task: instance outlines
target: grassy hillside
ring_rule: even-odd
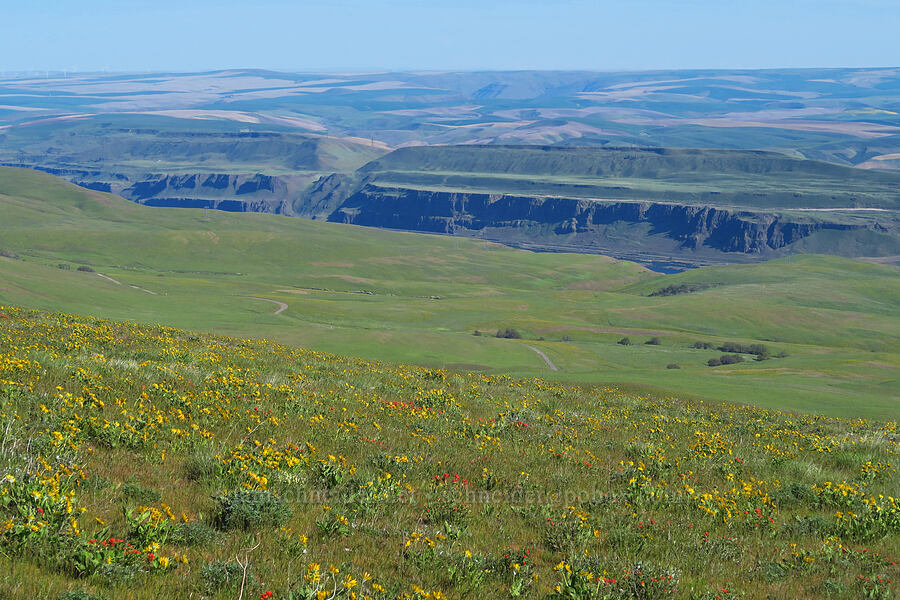
[[[900,272],[894,267],[816,256],[746,266],[703,269],[673,276],[657,276],[634,264],[591,255],[533,253],[470,240],[400,233],[256,214],[230,214],[148,208],[74,187],[44,173],[0,168],[0,252],[0,302],[256,338],[378,360],[595,383],[843,416],[865,415],[888,417],[897,413],[900,363]],[[744,363],[709,368],[726,342],[769,345],[770,353],[790,356],[761,361],[746,353]],[[695,282],[711,286],[672,296],[648,296],[661,288]],[[516,328],[523,339],[498,339],[495,331]],[[698,340],[711,347],[693,348]],[[643,343],[659,337],[658,346]],[[628,336],[632,345],[616,343]]]
[[[891,598],[896,592],[900,522],[897,423],[805,416],[744,406],[641,396],[603,388],[373,363],[266,343],[0,305],[0,597],[45,600],[111,598],[374,598],[690,599]]]
[[[35,164],[42,167],[81,170],[100,173],[88,179],[116,181],[117,176],[124,174],[133,180],[147,173],[263,173],[273,175],[344,171],[352,171],[385,152],[382,146],[375,147],[366,141],[349,137],[336,138],[311,132],[302,133],[275,122],[262,131],[259,127],[248,129],[248,123],[131,114],[84,118],[70,121],[49,120],[24,127],[14,127],[0,133],[0,162]]]
[[[362,167],[360,172],[374,175],[381,184],[417,187],[599,198],[653,200],[752,209],[829,208],[879,208],[895,211],[900,209],[900,174],[871,171],[815,161],[799,159],[771,152],[713,149],[612,148],[530,146],[483,146],[463,145],[401,148]]]

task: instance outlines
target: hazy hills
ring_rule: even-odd
[[[203,207],[288,214],[378,226],[470,235],[536,248],[602,252],[648,262],[673,259],[685,264],[768,258],[800,251],[883,258],[900,255],[897,227],[898,178],[888,172],[900,158],[900,71],[893,69],[821,69],[813,70],[643,72],[639,73],[544,72],[301,74],[246,70],[185,74],[48,74],[0,79],[0,163],[41,168],[84,186],[155,206]]]
[[[140,123],[131,127],[253,131],[289,131],[369,141],[392,147],[413,144],[502,144],[621,145],[768,149],[869,168],[897,168],[900,149],[900,71],[896,69],[814,69],[753,71],[671,71],[624,73],[580,72],[531,72],[304,74],[247,70],[178,74],[44,74],[1,79],[0,148],[32,154],[16,136],[28,129],[77,121],[87,128],[101,127],[112,118]]]

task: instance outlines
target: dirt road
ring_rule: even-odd
[[[557,371],[559,370],[545,353],[539,349],[531,345],[525,344],[525,345],[539,355],[546,363],[549,368],[553,371]]]
[[[250,297],[250,298],[264,301],[273,303],[279,306],[273,314],[274,315],[278,315],[285,311],[289,307],[286,303],[278,301],[265,298],[257,297]]]

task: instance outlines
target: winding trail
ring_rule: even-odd
[[[120,286],[124,284],[121,282],[111,277],[101,273],[95,273],[100,277],[112,283]],[[157,292],[152,291],[133,284],[128,284],[129,287],[138,290],[145,292],[152,295],[158,295]]]
[[[546,363],[549,368],[553,371],[557,371],[559,370],[545,353],[539,349],[531,345],[525,344],[525,346],[529,348],[539,355]]]
[[[287,310],[288,306],[286,303],[279,301],[265,298],[257,297],[251,297],[250,298],[264,301],[273,303],[279,306],[273,315],[278,315]]]

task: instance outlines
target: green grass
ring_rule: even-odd
[[[257,214],[235,214],[141,207],[110,195],[88,192],[41,173],[0,168],[0,249],[18,253],[21,259],[0,258],[0,302],[256,338],[376,360],[616,385],[626,388],[844,416],[864,415],[888,417],[897,413],[900,390],[900,272],[897,268],[823,256],[805,256],[752,265],[704,268],[672,276],[658,276],[637,265],[594,255],[535,253],[470,240],[386,231]],[[694,341],[764,343],[789,357],[715,368],[705,363],[720,352],[690,348]],[[714,285],[703,291],[668,297],[647,297],[652,290],[690,281]],[[498,328],[518,328],[525,340],[501,340],[491,336]],[[542,349],[561,370],[553,372],[527,344]],[[285,302],[289,309],[275,316],[276,305],[253,297]],[[74,269],[85,265],[122,284]],[[660,346],[642,345],[651,335],[663,338]],[[626,335],[637,343],[627,347],[615,343]],[[682,369],[665,369],[672,362]]]
[[[779,153],[713,149],[614,148],[462,145],[409,147],[397,150],[362,167],[359,172],[372,175],[380,185],[456,191],[519,194],[539,194],[606,199],[632,199],[707,205],[725,208],[764,209],[873,207],[895,211],[899,208],[896,193],[900,175],[789,157]]]
[[[888,600],[896,593],[900,527],[897,422],[844,419],[558,383],[370,362],[264,342],[0,305],[0,597],[62,600],[66,591],[86,590],[101,598],[311,599],[316,598],[394,600],[513,598],[536,600],[765,599],[774,597]]]

